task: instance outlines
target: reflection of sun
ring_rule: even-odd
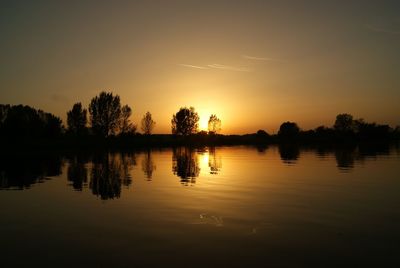
[[[199,160],[200,168],[201,172],[203,172],[208,173],[209,171],[209,153],[207,152],[203,152],[205,153],[199,154],[200,159]]]
[[[203,166],[208,166],[209,160],[209,154],[210,153],[206,152],[202,154],[201,155],[201,161]]]

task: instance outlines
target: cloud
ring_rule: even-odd
[[[387,29],[373,26],[369,25],[366,25],[367,28],[372,31],[377,32],[385,33],[389,34],[400,35],[400,30],[396,31],[396,30]]]
[[[180,66],[189,68],[200,69],[217,69],[234,71],[247,72],[253,71],[251,69],[244,67],[239,67],[226,65],[218,64],[209,64],[205,66],[194,65],[188,64],[177,64]]]
[[[184,67],[199,69],[210,69],[207,67],[194,65],[186,64],[177,64]]]
[[[242,55],[241,54],[242,58],[250,60],[265,61],[272,61],[283,62],[284,60],[277,59],[265,57],[259,57],[246,55]]]
[[[244,67],[238,67],[225,65],[217,64],[211,64],[206,66],[216,69],[220,69],[234,71],[247,72],[251,72],[252,70],[248,68]]]

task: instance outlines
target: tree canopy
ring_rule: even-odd
[[[334,125],[334,129],[338,131],[345,132],[349,132],[355,130],[353,129],[354,125],[353,116],[349,114],[345,113],[341,114],[336,115],[336,119]]]
[[[194,107],[186,108],[188,107],[182,107],[175,115],[174,113],[173,117],[171,121],[172,127],[172,133],[177,135],[181,135],[185,136],[196,133],[198,130],[199,115],[196,113]]]
[[[92,99],[89,108],[90,118],[92,129],[94,134],[106,137],[120,133],[126,133],[133,130],[135,128],[130,123],[129,118],[131,114],[131,108],[126,105],[121,107],[120,97],[111,93],[101,92],[100,94]]]
[[[143,117],[141,121],[141,128],[144,134],[149,135],[152,133],[153,128],[154,128],[156,123],[155,122],[152,118],[152,116],[150,112],[146,112],[146,113]]]
[[[208,124],[208,130],[210,134],[216,134],[221,131],[221,120],[214,114],[212,114],[209,119]]]
[[[133,134],[136,130],[136,125],[130,122],[130,117],[132,113],[132,109],[127,105],[124,105],[121,109],[121,116],[119,129],[119,133],[122,134]]]
[[[14,106],[10,105],[0,105],[0,135],[11,137],[55,137],[61,135],[63,131],[62,122],[60,118],[54,115],[28,106],[18,105]]]
[[[296,123],[287,121],[287,122],[282,123],[278,132],[278,135],[283,138],[292,138],[296,137],[300,133],[300,129]]]
[[[75,103],[70,111],[67,112],[67,121],[68,131],[75,134],[83,134],[86,129],[87,119],[87,110],[82,108],[82,104],[80,103]]]

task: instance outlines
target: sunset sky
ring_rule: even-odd
[[[212,112],[222,119],[222,133],[248,133],[263,129],[273,134],[283,121],[295,121],[304,129],[325,125],[331,126],[337,113],[351,113],[355,117],[395,126],[400,124],[400,1],[165,1],[2,1],[0,5],[0,104],[24,104],[53,113],[65,120],[67,111],[78,100],[87,106],[93,96],[104,90],[120,95],[123,103],[133,107],[133,122],[138,123],[145,112],[150,111],[157,123],[155,133],[170,133],[171,116],[182,106],[194,106],[201,117],[202,128]]]

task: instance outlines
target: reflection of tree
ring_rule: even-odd
[[[86,165],[88,163],[88,159],[84,157],[81,155],[75,155],[69,159],[69,164],[67,172],[67,179],[72,182],[72,187],[76,190],[80,191],[84,188],[83,187],[87,185],[87,179],[88,175],[87,173],[88,171]]]
[[[190,183],[195,183],[195,178],[199,176],[200,170],[198,157],[197,153],[193,149],[187,148],[174,148],[173,151],[173,173],[181,178],[181,184],[187,185]]]
[[[267,149],[269,148],[267,147],[269,146],[260,144],[256,146],[257,152],[260,154],[265,154]],[[261,131],[263,130],[258,130]]]
[[[300,155],[300,151],[298,146],[294,145],[288,145],[290,144],[286,145],[279,145],[279,151],[281,159],[285,164],[295,164]]]
[[[125,154],[112,154],[111,153],[98,156],[93,159],[93,163],[91,173],[90,183],[89,185],[93,193],[94,194],[104,200],[108,199],[119,198],[121,193],[121,185],[129,186],[132,181],[129,172],[130,167],[135,164],[134,156]]]
[[[143,159],[142,160],[142,170],[148,180],[151,180],[153,172],[156,168],[156,166],[153,161],[152,156],[152,154],[150,150],[148,150],[146,154],[145,152]]]
[[[390,153],[390,144],[386,143],[372,143],[370,144],[361,144],[358,146],[359,154],[359,158],[374,158],[380,155],[389,155]],[[398,145],[399,144],[395,145],[398,146]]]
[[[210,147],[209,149],[209,153],[208,164],[210,168],[210,174],[218,174],[218,173],[222,167],[222,164],[221,157],[216,155],[216,152],[215,147]]]
[[[136,165],[136,159],[134,154],[130,153],[121,153],[117,155],[119,157],[113,156],[116,158],[115,162],[119,163],[119,167],[121,171],[121,173],[122,185],[128,187],[132,184],[132,179],[129,171],[132,167]]]
[[[20,190],[29,188],[34,184],[43,182],[49,177],[61,175],[62,162],[63,164],[61,156],[49,155],[8,155],[0,157],[0,189],[16,189]]]
[[[340,148],[335,150],[335,156],[337,164],[337,167],[341,170],[345,171],[354,168],[355,156],[355,148]]]

